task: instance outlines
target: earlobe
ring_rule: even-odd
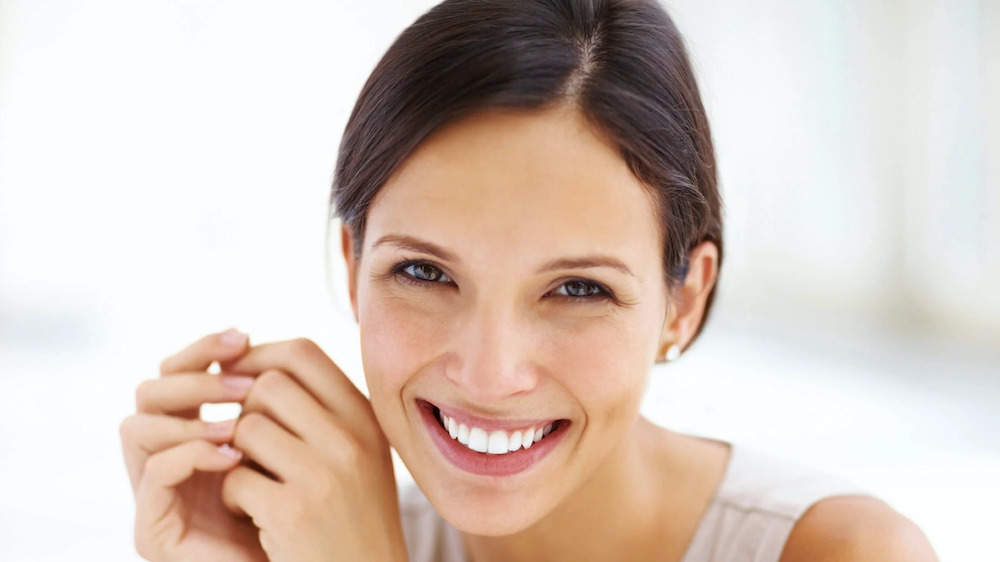
[[[350,228],[345,225],[341,225],[341,248],[343,257],[346,266],[349,295],[351,306],[356,323],[359,319],[357,301],[357,261],[354,250],[354,243],[353,234]]]
[[[657,363],[664,363],[671,362],[679,358],[681,354],[681,347],[676,343],[669,343],[671,344],[662,346],[657,358]]]

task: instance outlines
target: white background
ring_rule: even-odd
[[[305,336],[317,341],[361,383],[354,323],[328,292],[325,261],[326,204],[340,133],[365,78],[393,37],[433,2],[411,1],[0,0],[0,560],[131,560],[131,495],[119,453],[117,425],[131,411],[135,385],[154,374],[160,359],[207,332],[238,325],[256,341]],[[731,440],[844,475],[884,498],[923,526],[943,560],[1000,559],[994,536],[1000,493],[1000,133],[1000,2],[989,0],[848,0],[796,1],[674,0],[667,4],[688,41],[716,136],[727,214],[727,254],[716,312],[701,341],[678,362],[656,370],[645,408],[649,416],[674,428]]]

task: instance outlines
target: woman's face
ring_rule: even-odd
[[[422,145],[384,187],[370,209],[361,258],[351,265],[353,302],[360,327],[363,362],[372,404],[380,425],[426,495],[444,518],[467,533],[501,536],[524,529],[570,499],[592,478],[615,462],[634,425],[650,368],[661,342],[668,310],[668,294],[662,271],[662,245],[653,202],[614,147],[600,139],[573,108],[561,107],[536,113],[485,112],[442,129]]]

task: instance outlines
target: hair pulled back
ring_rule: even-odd
[[[703,240],[715,243],[722,259],[722,217],[712,141],[707,118],[682,38],[664,9],[654,0],[445,0],[418,19],[395,40],[365,83],[344,131],[334,178],[331,202],[334,212],[353,233],[355,254],[360,255],[368,210],[381,188],[415,149],[438,128],[479,111],[493,109],[538,110],[562,103],[571,103],[618,148],[633,174],[649,189],[656,202],[664,243],[663,268],[668,286],[675,289],[685,278],[690,251]],[[714,293],[706,303],[706,318]]]

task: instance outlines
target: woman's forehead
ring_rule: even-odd
[[[596,135],[584,118],[574,110],[562,107],[533,113],[488,112],[460,121],[439,131],[414,152],[382,190],[369,212],[367,240],[386,234],[424,233],[448,240],[473,238],[507,247],[545,243],[623,251],[632,246],[660,248],[655,207],[647,191],[631,172],[617,149]]]

